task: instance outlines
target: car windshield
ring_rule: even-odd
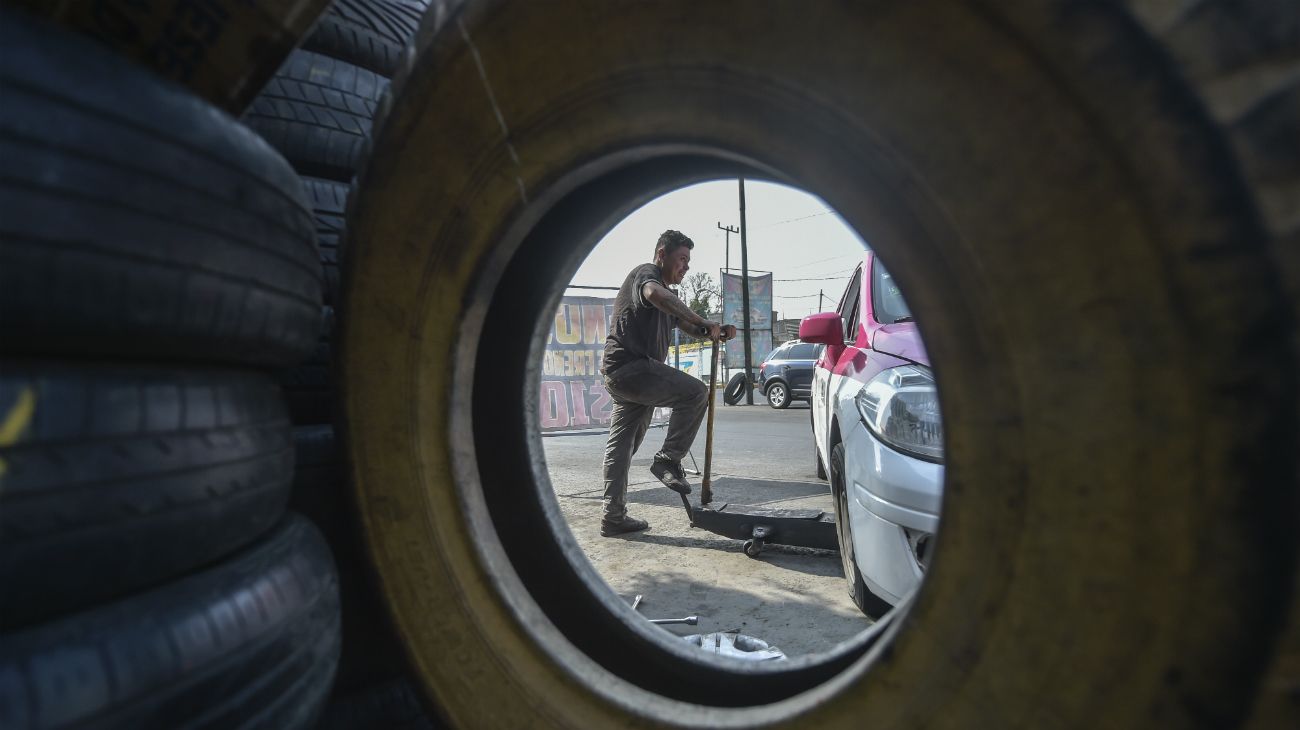
[[[877,321],[883,324],[888,324],[911,321],[912,317],[898,286],[880,261],[876,259],[874,263],[872,289],[874,314]]]

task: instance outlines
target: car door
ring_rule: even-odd
[[[775,349],[765,358],[761,372],[761,385],[765,388],[768,381],[772,378],[781,375],[781,369],[785,359],[788,346],[783,344]]]
[[[812,395],[812,414],[814,437],[823,465],[829,465],[829,439],[831,426],[838,408],[838,384],[842,377],[834,374],[840,361],[849,354],[853,347],[847,348],[834,359],[835,349],[829,347],[822,350],[813,374]],[[843,322],[846,345],[855,339],[849,335],[856,331],[861,298],[863,266],[859,264],[842,295],[837,308]]]
[[[839,310],[844,328],[845,347],[839,354],[830,377],[829,400],[830,423],[838,419],[842,429],[850,427],[859,420],[854,400],[862,386],[861,371],[865,369],[867,345],[863,317],[863,305],[869,295],[867,282],[873,257],[869,252],[854,275],[840,303]]]
[[[786,377],[792,394],[805,395],[809,393],[811,387],[817,352],[817,345],[812,343],[797,343],[791,347],[787,362],[783,365]]]

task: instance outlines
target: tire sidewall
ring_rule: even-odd
[[[782,409],[789,405],[789,394],[786,386],[782,383],[778,382],[768,386],[766,393],[769,405],[775,409]]]
[[[887,661],[868,656],[827,686],[754,712],[709,712],[719,726],[789,719],[847,723],[871,715],[911,726],[934,714],[975,719],[1008,694],[1033,700],[997,703],[996,725],[1032,728],[1040,718],[1095,714],[1102,724],[1139,724],[1189,687],[1218,682],[1219,712],[1230,716],[1252,689],[1248,668],[1267,650],[1267,637],[1235,618],[1279,591],[1255,571],[1226,604],[1175,626],[1162,618],[1186,609],[1206,585],[1232,584],[1262,552],[1246,525],[1274,524],[1256,508],[1236,513],[1244,483],[1295,468],[1197,413],[1262,407],[1288,438],[1295,430],[1278,405],[1294,402],[1283,356],[1223,325],[1216,307],[1259,314],[1281,304],[1259,251],[1233,247],[1235,218],[1214,200],[1235,194],[1211,160],[1185,152],[1201,132],[1174,99],[1153,104],[1133,89],[1176,84],[1161,66],[1101,92],[1116,70],[1088,42],[1105,37],[1129,64],[1144,46],[1118,18],[1101,9],[1081,31],[1047,12],[1018,7],[1026,20],[1015,28],[954,5],[925,20],[906,7],[876,16],[854,8],[816,32],[824,60],[791,56],[814,42],[792,9],[744,19],[693,6],[699,22],[681,30],[672,53],[642,64],[606,47],[586,49],[599,57],[534,57],[525,39],[595,23],[612,37],[636,37],[656,15],[636,6],[579,17],[526,5],[486,4],[467,9],[455,31],[434,38],[392,110],[355,211],[353,236],[370,244],[350,261],[343,359],[350,374],[346,410],[362,511],[401,626],[425,680],[461,721],[525,721],[513,708],[543,703],[551,714],[526,719],[556,725],[608,725],[636,716],[662,722],[700,723],[699,709],[647,694],[610,676],[577,652],[527,596],[498,542],[482,492],[473,443],[463,434],[485,313],[481,303],[532,225],[567,192],[633,160],[675,149],[716,149],[820,193],[888,259],[923,327],[944,403],[949,463],[943,534],[922,591],[898,632]],[[1186,260],[1208,229],[1238,255],[1233,284]],[[1249,395],[1206,388],[1241,361],[1232,342],[1256,353],[1260,390]],[[715,65],[717,30],[740,39],[788,28],[791,49],[735,47],[726,67]],[[1222,553],[1210,570],[1191,578],[1211,515],[1248,514],[1213,533]],[[1120,555],[1155,541],[1179,547],[1160,558],[1170,571],[1124,569]],[[1154,424],[1185,424],[1184,438],[1139,454],[1134,448]],[[483,101],[482,70],[529,82]],[[1172,221],[1173,197],[1209,212],[1152,232],[1149,217]],[[416,183],[427,159],[438,159],[451,186]],[[1118,120],[1066,93],[1062,84],[1124,110]],[[1049,689],[1066,666],[1091,679],[1063,693]],[[453,650],[493,678],[438,665]],[[1178,665],[1183,686],[1163,687],[1161,662]],[[1033,70],[1043,47],[1060,59],[1052,74]],[[1163,136],[1172,126],[1189,141],[1173,149]],[[1160,168],[1155,180],[1133,173],[1145,160]],[[1154,522],[1142,516],[1157,503],[1173,510]],[[1215,302],[1184,306],[1222,283]],[[510,120],[509,148],[501,142],[496,119]],[[915,47],[945,48],[939,57],[917,59]],[[952,119],[986,119],[977,130],[952,125]],[[1185,483],[1195,484],[1208,499],[1187,501]],[[435,628],[423,620],[431,609],[447,619]],[[419,220],[389,214],[399,208],[422,211]],[[1209,353],[1198,346],[1209,337],[1225,347]],[[873,88],[871,103],[844,90]],[[1069,190],[1034,182],[1071,179]],[[1059,602],[1083,588],[1088,600]],[[892,687],[929,688],[901,696]],[[1127,124],[1122,142],[1108,131]],[[390,458],[395,438],[407,450]]]

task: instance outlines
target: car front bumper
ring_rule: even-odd
[[[942,496],[943,466],[905,455],[883,444],[859,422],[844,434],[846,482],[849,486],[848,509],[853,535],[855,557],[864,580],[872,593],[895,604],[916,587],[923,576],[922,568],[909,541],[906,530],[932,534],[937,530]]]

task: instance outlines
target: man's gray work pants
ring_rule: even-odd
[[[605,377],[605,386],[613,402],[609,433],[604,462],[604,492],[605,520],[620,520],[626,515],[626,491],[631,460],[644,438],[655,407],[669,407],[672,412],[663,446],[658,455],[679,462],[689,450],[707,410],[708,387],[696,378],[663,363],[649,360],[643,360],[623,365]]]

